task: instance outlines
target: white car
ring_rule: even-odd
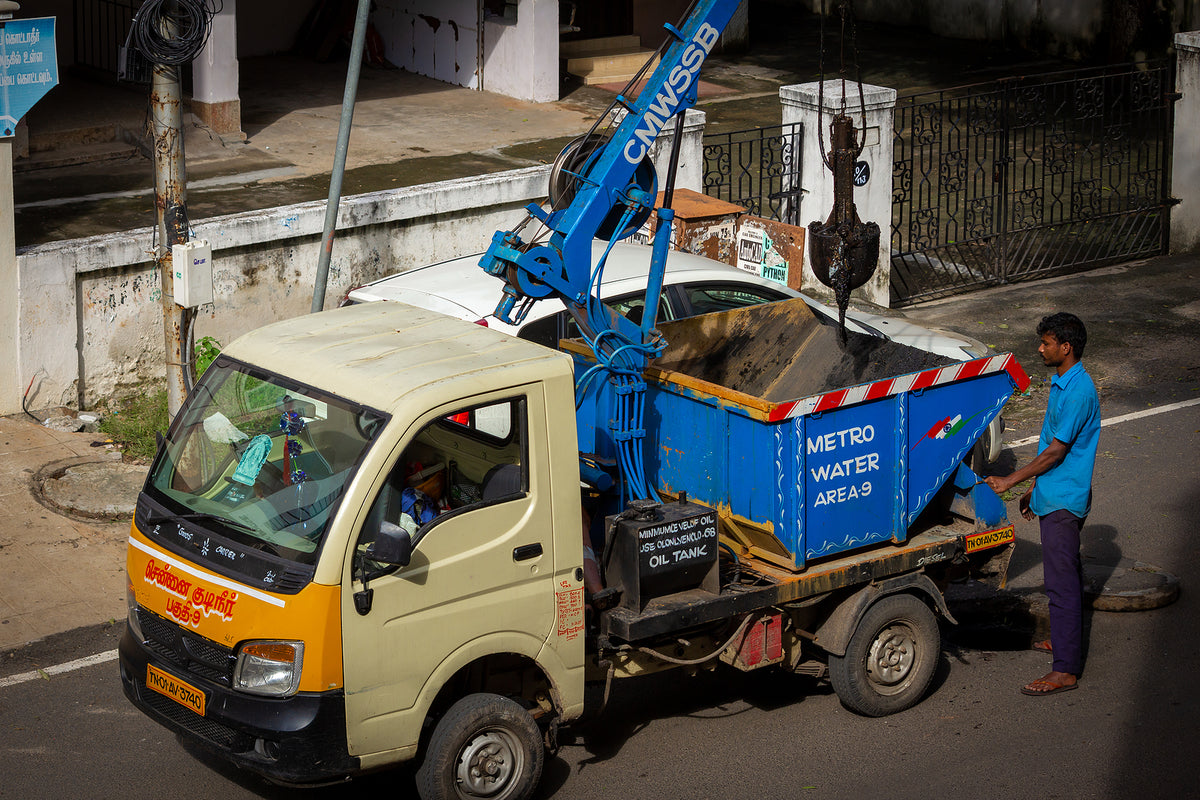
[[[501,281],[488,275],[478,266],[481,255],[471,255],[398,273],[350,290],[341,305],[388,300],[399,301],[491,327],[554,348],[560,339],[577,337],[576,325],[561,303],[551,299],[536,302],[520,326],[509,325],[493,315],[501,296]],[[782,285],[734,267],[699,256],[673,251],[668,256],[658,320],[665,321],[801,296],[817,315],[836,321],[838,311]],[[970,338],[917,326],[898,316],[889,318],[848,308],[845,319],[848,330],[883,338],[958,361],[989,355],[988,347]],[[646,246],[620,243],[613,246],[605,268],[601,292],[606,304],[624,316],[642,306],[651,249]],[[982,438],[982,455],[990,462],[998,458],[1002,445],[1003,422],[998,416]],[[597,241],[593,243],[593,259],[599,259],[608,243]]]

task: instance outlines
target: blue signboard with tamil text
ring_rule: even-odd
[[[51,89],[58,84],[58,69],[55,45],[55,17],[38,18],[0,21],[0,137],[13,136],[18,121]]]

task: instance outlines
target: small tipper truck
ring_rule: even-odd
[[[940,654],[939,616],[952,621],[942,593],[948,582],[971,577],[1002,582],[1014,536],[1001,504],[964,463],[983,430],[1027,379],[1010,354],[952,364],[878,338],[848,335],[795,300],[654,325],[665,247],[656,242],[643,321],[614,316],[587,287],[600,284],[589,252],[593,233],[613,241],[638,228],[656,194],[642,145],[695,95],[691,80],[737,2],[706,1],[673,34],[638,101],[621,100],[624,120],[578,141],[552,177],[550,210],[529,209],[546,237],[525,243],[516,231],[500,233],[480,266],[504,282],[503,315],[541,297],[559,298],[575,313],[582,336],[555,350],[401,303],[359,305],[272,324],[230,343],[199,381],[162,443],[139,499],[128,544],[129,618],[119,651],[124,693],[144,713],[202,747],[282,784],[320,784],[415,759],[422,798],[530,797],[561,726],[601,707],[617,680],[671,668],[781,669],[829,678],[845,706],[872,717],[905,709],[924,696]],[[669,238],[670,208],[657,215]]]

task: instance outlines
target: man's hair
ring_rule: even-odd
[[[1087,336],[1085,326],[1077,316],[1066,312],[1060,312],[1043,318],[1036,329],[1039,337],[1048,333],[1054,336],[1058,342],[1070,344],[1073,352],[1077,358],[1082,359],[1087,340]]]

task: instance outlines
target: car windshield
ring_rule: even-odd
[[[282,560],[303,564],[314,564],[323,536],[352,473],[387,418],[385,414],[253,368],[223,356],[211,366],[182,409],[150,472],[142,515],[143,528],[190,552],[194,547],[215,563],[259,578],[279,572],[262,563],[239,570],[238,564]]]

